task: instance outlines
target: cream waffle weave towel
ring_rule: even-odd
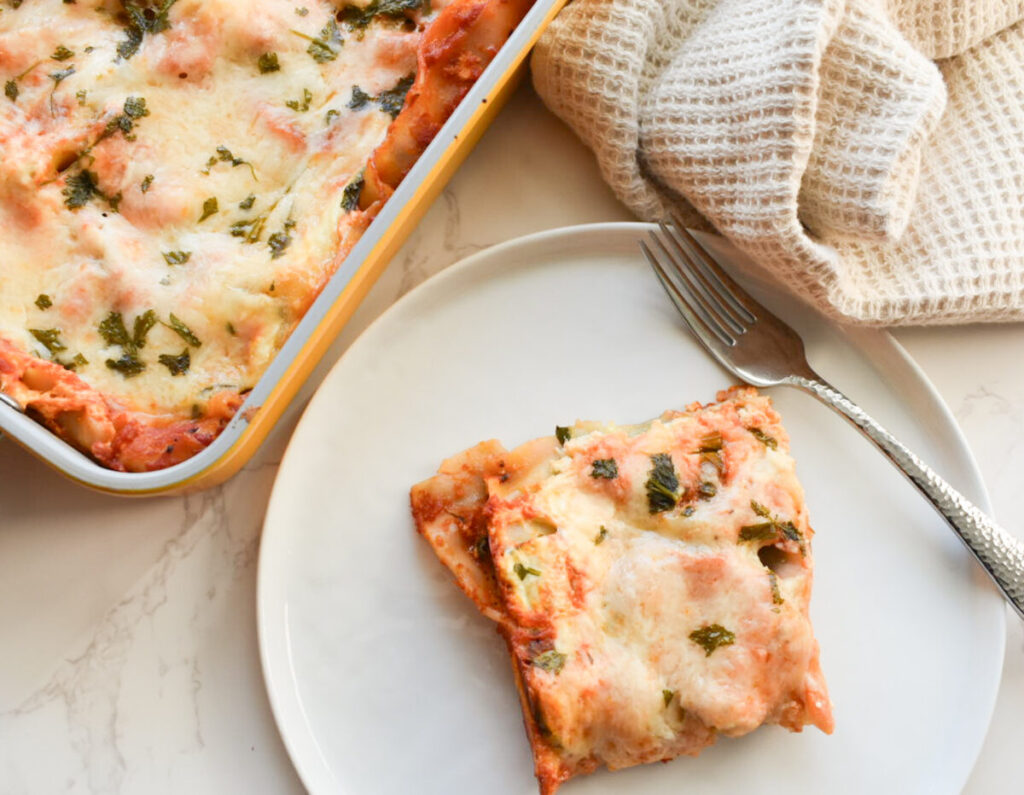
[[[532,60],[534,83],[543,100],[594,150],[605,178],[623,202],[645,220],[663,217],[668,207],[682,208],[690,223],[712,225],[808,300],[834,316],[876,324],[946,323],[1024,318],[1024,0],[574,0],[541,38]]]

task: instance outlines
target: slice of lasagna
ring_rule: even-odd
[[[812,578],[811,529],[785,431],[768,398],[748,387],[721,392],[717,404],[693,405],[639,426],[581,423],[509,451],[489,440],[444,462],[437,475],[413,487],[410,500],[417,528],[484,614],[496,621],[511,653],[541,793],[554,793],[563,781],[603,765],[611,769],[698,753],[722,735],[739,736],[769,722],[797,731],[809,723],[830,734],[834,721],[808,612]]]

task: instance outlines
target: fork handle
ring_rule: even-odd
[[[953,487],[846,396],[815,374],[814,378],[797,376],[787,379],[787,383],[805,390],[841,414],[864,433],[903,473],[928,499],[949,524],[1012,605],[1020,617],[1024,619],[1024,543],[1005,530]]]

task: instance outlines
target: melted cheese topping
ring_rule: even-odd
[[[0,73],[9,89],[0,114],[0,294],[0,335],[36,356],[72,363],[81,379],[115,400],[144,412],[187,415],[217,391],[249,389],[338,263],[357,214],[343,208],[340,197],[384,136],[392,117],[374,97],[394,91],[394,113],[416,68],[416,49],[423,27],[410,21],[375,23],[356,31],[336,22],[337,6],[322,0],[178,0],[168,7],[166,29],[142,32],[136,51],[125,57],[134,30],[121,2],[35,0],[0,13]],[[116,311],[130,334],[136,319],[151,311],[156,319],[137,355],[140,373],[111,368],[126,351],[100,332],[102,322]],[[59,350],[41,343],[32,330],[56,330]],[[85,180],[95,181],[95,192],[76,199],[71,192]],[[163,364],[160,357],[180,357],[187,352],[188,365]]]
[[[413,488],[412,500],[417,526],[484,612],[498,621],[514,659],[542,792],[553,792],[563,780],[603,764],[612,769],[699,752],[721,734],[737,737],[769,721],[798,732],[807,722],[831,732],[831,709],[807,612],[811,586],[811,530],[785,432],[767,399],[745,388],[720,395],[720,403],[671,413],[641,427],[578,423],[564,445],[547,437],[508,453],[488,442],[445,463],[439,475]]]

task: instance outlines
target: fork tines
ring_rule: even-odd
[[[688,231],[679,215],[673,212],[671,225],[659,221],[660,234],[651,231],[650,236],[655,252],[641,241],[642,251],[675,305],[693,331],[699,335],[712,334],[722,343],[731,347],[750,325],[757,321],[756,305],[714,259],[704,246]]]

